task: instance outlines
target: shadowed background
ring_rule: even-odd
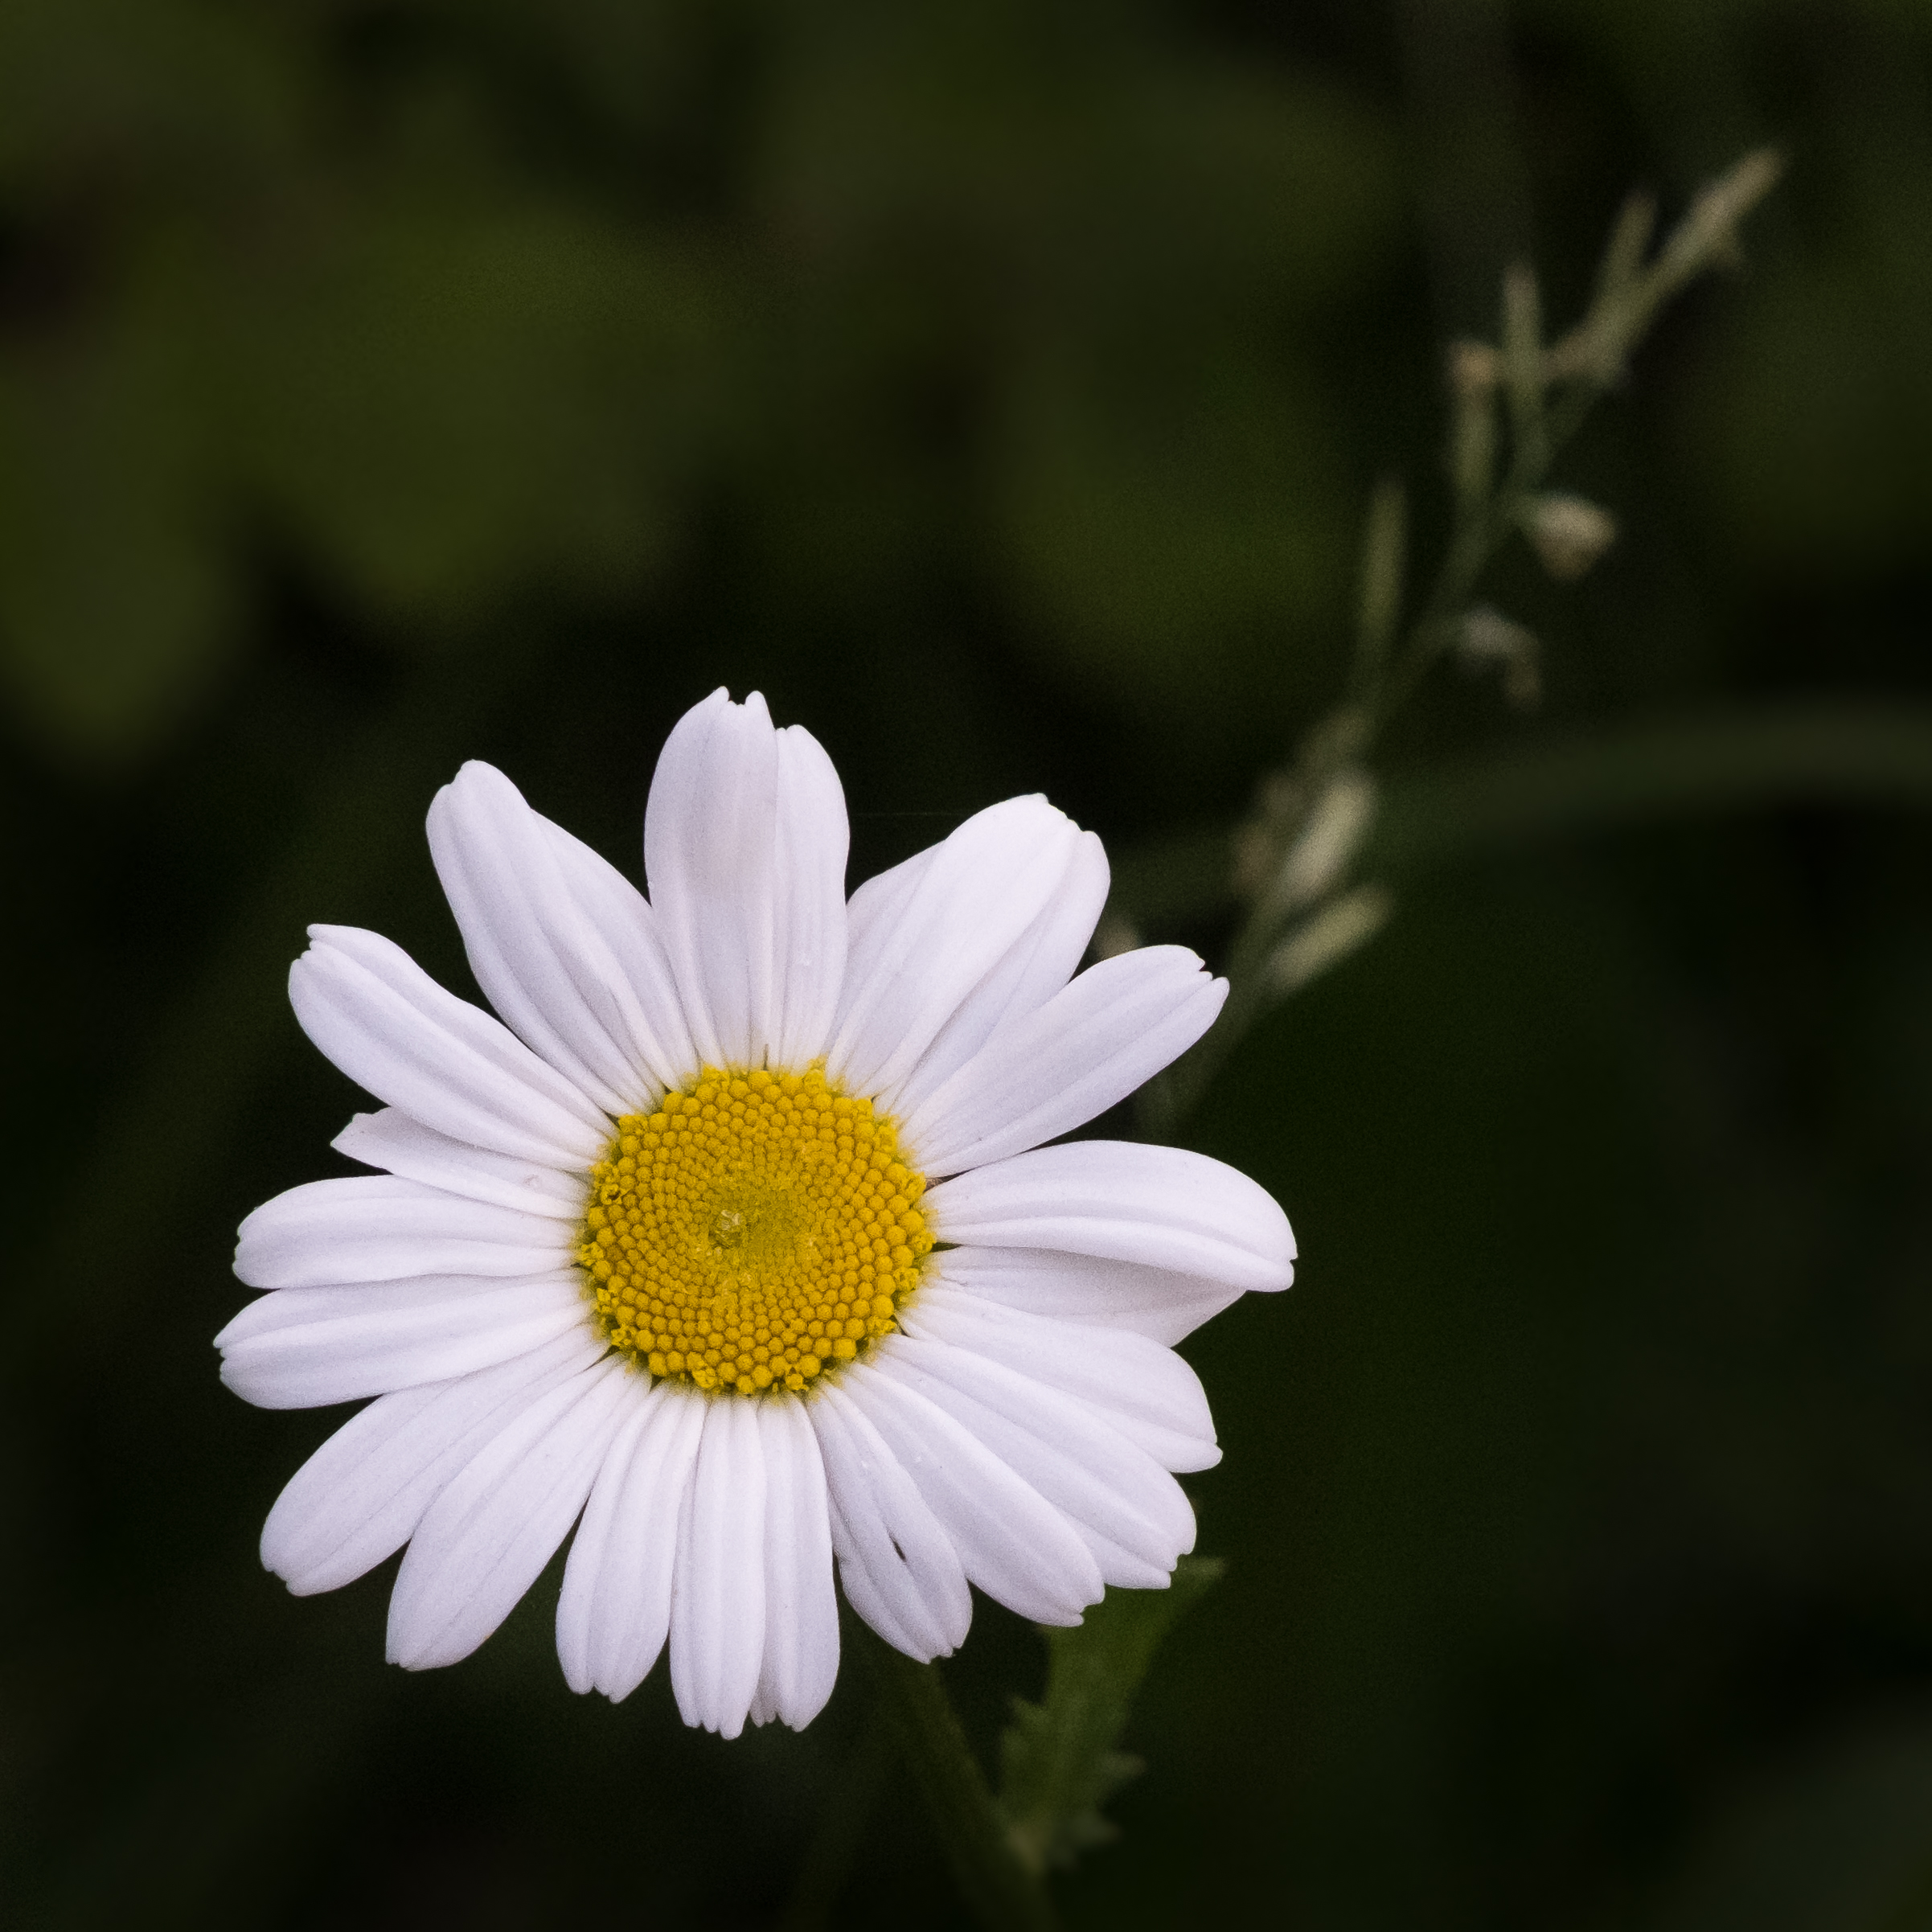
[[[0,1901],[22,1926],[806,1926],[954,1923],[958,1910],[914,1795],[867,1755],[866,1683],[850,1667],[821,1721],[727,1744],[682,1729],[662,1669],[622,1708],[568,1692],[550,1643],[556,1570],[472,1661],[416,1678],[380,1661],[388,1576],[300,1602],[259,1569],[254,1541],[278,1487],[341,1416],[252,1411],[219,1388],[209,1339],[245,1296],[228,1271],[235,1223],[266,1195],[346,1166],[326,1146],[359,1098],[301,1039],[283,986],[310,920],[375,925],[472,992],[421,838],[429,797],[471,755],[634,872],[645,786],[667,727],[711,687],[757,688],[832,752],[853,814],[855,882],[1009,793],[1040,790],[1106,839],[1125,888],[1234,820],[1343,675],[1359,518],[1379,472],[1434,487],[1442,341],[1490,330],[1499,269],[1532,251],[1567,322],[1622,194],[1648,185],[1669,214],[1746,146],[1778,142],[1790,173],[1749,229],[1747,272],[1702,285],[1669,318],[1560,474],[1617,508],[1625,536],[1594,576],[1559,597],[1517,558],[1495,592],[1545,639],[1545,707],[1526,722],[1487,684],[1442,672],[1388,745],[1390,930],[1249,1037],[1184,1131],[1280,1195],[1305,1256],[1293,1294],[1243,1304],[1192,1339],[1228,1456],[1188,1486],[1227,1577],[1158,1659],[1128,1737],[1151,1768],[1114,1807],[1125,1833],[1060,1887],[1073,1926],[1281,1922],[1323,1932],[1471,1927],[1898,1932],[1932,1924],[1932,11],[1918,0],[1331,0],[904,6],[765,0],[14,0],[0,12],[0,616],[10,1231],[0,1364]],[[985,1602],[950,1679],[982,1745],[1044,1667],[1034,1631]],[[1151,892],[1125,909],[1213,954],[1224,928]]]

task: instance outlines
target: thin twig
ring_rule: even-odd
[[[1275,970],[1282,949],[1324,916],[1325,909],[1279,887],[1323,811],[1332,812],[1349,773],[1364,784],[1366,760],[1388,724],[1458,638],[1504,650],[1520,691],[1534,699],[1533,639],[1496,613],[1473,608],[1479,585],[1502,549],[1526,528],[1551,541],[1553,512],[1585,516],[1589,541],[1564,572],[1577,575],[1614,535],[1614,523],[1593,507],[1542,496],[1553,463],[1613,385],[1663,305],[1699,273],[1735,256],[1737,225],[1777,181],[1782,162],[1768,149],[1748,155],[1696,197],[1652,262],[1644,265],[1655,210],[1643,196],[1626,203],[1606,246],[1591,309],[1567,337],[1546,349],[1537,280],[1527,265],[1513,265],[1503,278],[1500,346],[1458,343],[1450,352],[1450,384],[1454,405],[1447,457],[1454,516],[1450,540],[1432,585],[1403,627],[1407,515],[1399,483],[1379,486],[1367,525],[1357,645],[1349,698],[1311,733],[1292,766],[1270,778],[1261,818],[1243,837],[1242,876],[1249,879],[1250,909],[1231,946],[1226,968],[1230,992],[1214,1028],[1142,1095],[1142,1125],[1165,1134],[1195,1105],[1235,1043],[1286,991],[1302,982],[1320,947],[1305,945],[1293,971]],[[1358,942],[1378,927],[1387,906],[1362,902],[1347,930]],[[1499,481],[1496,476],[1498,399],[1508,402],[1508,462]],[[1344,863],[1329,880],[1338,893],[1349,887]],[[1544,551],[1555,568],[1562,553]]]

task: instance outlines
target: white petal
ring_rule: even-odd
[[[311,948],[290,968],[289,995],[297,1017],[311,1040],[337,1067],[371,1093],[445,1135],[482,1148],[560,1167],[587,1167],[603,1155],[611,1126],[593,1104],[494,1019],[437,986],[400,948],[376,934],[348,927],[311,926]]]
[[[684,1512],[673,1594],[670,1646],[673,1691],[685,1722],[735,1738],[742,1729],[758,1686],[766,1635],[764,1551],[766,1479],[762,1441],[750,1403],[727,1398],[708,1401],[689,1506]]]
[[[351,1286],[282,1289],[263,1296],[243,1310],[215,1339],[223,1352],[221,1380],[245,1400],[268,1408],[301,1408],[355,1400],[470,1373],[538,1347],[572,1329],[590,1329],[581,1274],[509,1282],[472,1278],[443,1278]]]
[[[511,1417],[544,1393],[588,1366],[604,1349],[587,1329],[577,1328],[535,1350],[467,1376],[387,1394],[361,1410],[323,1443],[285,1486],[265,1524],[260,1545],[264,1566],[285,1579],[293,1594],[303,1596],[339,1587],[367,1573],[406,1542],[439,1491]]]
[[[1220,1281],[1098,1257],[1052,1250],[964,1245],[937,1253],[929,1265],[941,1277],[984,1300],[1065,1323],[1126,1329],[1169,1347],[1239,1298],[1245,1290]]]
[[[948,1413],[1075,1525],[1093,1550],[1108,1584],[1159,1588],[1196,1539],[1192,1509],[1171,1475],[1085,1404],[983,1356],[902,1334],[888,1338],[875,1356],[880,1372],[901,1379]]]
[[[376,1282],[427,1275],[523,1277],[551,1273],[570,1264],[574,1246],[570,1231],[555,1220],[516,1208],[488,1205],[408,1179],[371,1176],[320,1180],[297,1186],[257,1208],[242,1222],[234,1265],[237,1276],[249,1286],[268,1289]]]
[[[1068,983],[1084,954],[1108,896],[1109,869],[1102,846],[1094,834],[1082,831],[1065,849],[1066,865],[1032,919],[960,1003],[898,1090],[896,1105],[911,1108],[978,1052],[1002,1023],[1032,1011]],[[863,884],[852,896],[848,909],[850,938],[847,982],[855,987],[866,980],[896,937],[899,921],[917,887],[945,846],[928,848]],[[1059,817],[1037,799],[1025,805]]]
[[[1104,1594],[1102,1577],[1085,1543],[1068,1520],[978,1439],[924,1395],[885,1369],[883,1349],[869,1362],[852,1364],[843,1372],[840,1384],[880,1435],[952,1540],[967,1578],[997,1601],[1036,1622],[1064,1625],[1078,1622],[1082,1609]]]
[[[892,940],[898,921],[913,892],[941,847],[935,844],[863,882],[851,894],[847,908],[848,946],[847,979],[854,984],[868,976]]]
[[[913,1482],[866,1416],[837,1382],[820,1383],[806,1411],[819,1441],[833,1511],[833,1536],[846,1594],[857,1612],[894,1646],[922,1662],[952,1652],[966,1637],[971,1616],[970,1589],[953,1542]]]
[[[1223,1163],[1184,1149],[1094,1140],[1039,1149],[961,1175],[928,1191],[921,1204],[938,1238],[954,1244],[1059,1249],[1208,1277],[1249,1290],[1272,1291],[1290,1285],[1294,1245],[1286,1218],[1275,1200],[1254,1181]]]
[[[1197,956],[1183,947],[1146,947],[1096,964],[1032,1012],[1000,1027],[979,1052],[902,1117],[903,1134],[928,1175],[946,1175],[1011,1156],[1067,1133],[1115,1105],[1191,1046],[1211,1026],[1227,995],[1227,982],[1209,978]]]
[[[766,1643],[754,1707],[800,1730],[826,1705],[837,1678],[839,1646],[826,1480],[818,1444],[802,1401],[780,1398],[749,1404],[762,1436],[766,1477],[765,1547]]]
[[[832,1544],[842,1589],[851,1607],[876,1633],[896,1648],[923,1663],[941,1652],[929,1650],[923,1636],[908,1628],[896,1614],[896,1606],[881,1595],[867,1568],[860,1539],[847,1526],[836,1501],[829,1501],[828,1510]]]
[[[648,884],[695,1045],[708,1064],[742,1068],[762,1063],[775,1012],[773,962],[778,760],[776,736],[762,695],[754,692],[739,706],[721,689],[682,717],[667,739],[654,775],[645,817],[645,850]]]
[[[576,1227],[583,1222],[588,1189],[586,1173],[556,1169],[537,1162],[491,1152],[449,1138],[392,1107],[376,1113],[356,1114],[330,1144],[335,1150],[362,1163],[477,1201],[515,1208]]]
[[[1110,876],[1101,843],[1092,832],[1082,832],[1067,851],[1065,869],[1028,926],[962,1002],[898,1091],[896,1104],[902,1110],[915,1108],[984,1046],[995,1032],[1034,1011],[1068,984],[1085,953],[1107,898]]]
[[[945,1285],[946,1275],[937,1273],[900,1311],[900,1323],[907,1333],[987,1356],[1099,1409],[1110,1423],[1169,1471],[1194,1471],[1212,1467],[1221,1458],[1206,1397],[1193,1368],[1172,1351],[1130,1331],[1040,1318]]]
[[[850,961],[827,1061],[832,1077],[894,1108],[901,1088],[971,994],[1025,937],[1065,876],[1082,835],[1069,820],[1037,796],[1009,799],[973,816],[943,842],[909,876],[909,891],[896,884],[876,896],[890,917],[880,917],[868,907],[864,953]]]
[[[637,886],[593,849],[546,819],[543,827],[571,893],[584,917],[599,934],[630,988],[631,1029],[639,1058],[662,1085],[682,1085],[697,1072],[700,1060],[679,995],[659,920]]]
[[[627,1528],[619,1503],[634,1452],[662,1400],[662,1384],[633,1375],[634,1393],[601,1462],[571,1544],[556,1614],[556,1639],[560,1666],[568,1687],[581,1695],[597,1687],[597,1669],[592,1630],[600,1583],[622,1616],[630,1617],[637,1607],[630,1600],[629,1565],[621,1581],[612,1565],[613,1546]]]
[[[388,1659],[412,1670],[446,1665],[468,1655],[496,1629],[542,1571],[582,1507],[604,1454],[622,1417],[634,1373],[622,1359],[612,1355],[537,1398],[492,1438],[447,1484],[426,1512],[405,1553],[390,1601]]]
[[[826,1052],[847,969],[847,919],[844,881],[850,837],[843,792],[830,757],[807,731],[792,726],[777,732],[777,784],[773,945],[775,1013],[768,1043],[771,1064],[786,1069],[802,1069]]]
[[[478,983],[500,1015],[528,1045],[610,1114],[635,1111],[687,1071],[693,1056],[651,913],[636,888],[567,833],[531,810],[511,781],[492,767],[473,761],[433,800],[427,821],[430,847]],[[612,933],[623,935],[621,950],[610,944]]]
[[[558,1606],[556,1641],[566,1681],[580,1694],[595,1688],[617,1702],[634,1691],[655,1664],[667,1637],[682,1516],[688,1506],[693,1472],[708,1404],[697,1393],[662,1382],[647,1388],[607,1454],[572,1543]]]

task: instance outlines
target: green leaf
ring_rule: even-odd
[[[999,1802],[1015,1852],[1031,1871],[1071,1864],[1081,1851],[1110,1840],[1117,1832],[1099,1807],[1143,1768],[1139,1759],[1116,1749],[1134,1695],[1167,1632],[1220,1577],[1224,1566],[1219,1560],[1183,1557],[1167,1590],[1114,1589],[1074,1628],[1047,1630],[1050,1665],[1044,1703],[1015,1699],[1013,1721],[1002,1739],[1003,1784]]]

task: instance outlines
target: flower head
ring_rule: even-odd
[[[557,1649],[572,1687],[627,1696],[668,1645],[672,1686],[686,1721],[736,1736],[747,1719],[804,1725],[830,1696],[839,1660],[834,1566],[853,1609],[888,1641],[921,1659],[951,1651],[968,1629],[970,1585],[1038,1622],[1072,1623],[1108,1585],[1160,1587],[1194,1539],[1192,1510],[1172,1476],[1219,1460],[1204,1396],[1171,1344],[1244,1291],[1287,1286],[1294,1249],[1281,1208],[1234,1170],[1182,1150],[1094,1141],[1047,1146],[1130,1093],[1207,1029],[1226,991],[1183,948],[1144,947],[1077,972],[1108,888],[1100,843],[1037,797],[1006,801],[845,899],[847,824],[838,777],[815,740],[718,691],[679,721],[661,756],[645,818],[649,898],[482,764],[467,765],[430,809],[429,843],[474,974],[499,1019],[443,991],[391,941],[358,929],[318,926],[289,982],[297,1018],[322,1052],[385,1105],[353,1119],[334,1145],[376,1174],[302,1185],[259,1208],[241,1226],[236,1273],[263,1293],[216,1338],[229,1386],[271,1408],[374,1399],[326,1442],[285,1489],[264,1528],[263,1561],[301,1594],[345,1585],[408,1544],[390,1603],[388,1655],[410,1668],[457,1661],[496,1628],[576,1524],[557,1612]]]

